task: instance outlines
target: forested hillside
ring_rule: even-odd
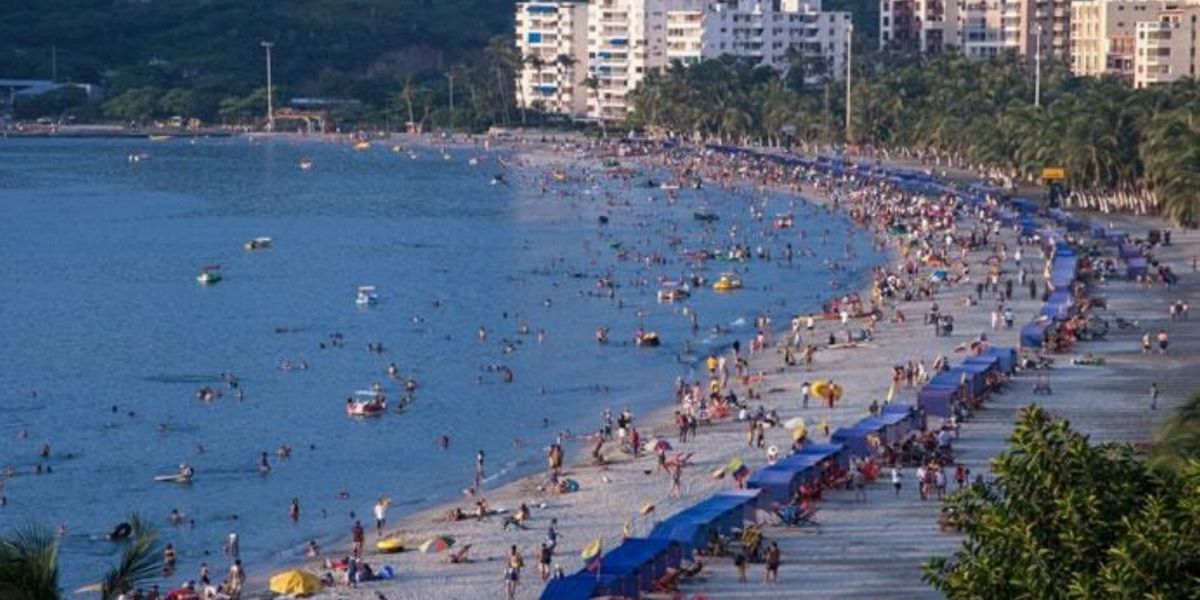
[[[368,101],[391,92],[406,75],[430,71],[481,54],[490,37],[511,31],[513,0],[6,0],[0,13],[0,77],[50,78],[55,53],[60,80],[106,84],[112,96],[128,89],[150,85],[164,89],[183,88],[222,95],[244,95],[263,83],[263,39],[275,42],[275,80],[292,93],[319,95],[352,95]]]

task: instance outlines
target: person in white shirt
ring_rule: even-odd
[[[900,494],[902,486],[902,475],[898,466],[891,469],[891,481],[895,491],[895,495],[898,496]]]
[[[374,506],[373,510],[374,514],[377,535],[382,536],[386,520],[386,514],[388,506],[388,502],[385,498],[381,497]]]

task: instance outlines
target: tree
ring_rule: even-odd
[[[1200,483],[1200,463],[1194,460],[1179,472],[1154,467],[1127,445],[1089,443],[1087,437],[1072,430],[1066,421],[1055,419],[1039,407],[1022,409],[1008,449],[992,461],[993,485],[977,483],[953,495],[946,505],[958,515],[967,535],[962,547],[951,558],[937,557],[925,565],[924,578],[948,598],[1091,598],[1108,597],[1177,598],[1193,597],[1200,581],[1200,495],[1194,493]]]
[[[103,105],[103,112],[111,117],[127,121],[144,121],[150,119],[159,114],[159,100],[162,95],[162,89],[151,86],[130,89],[111,99]]]
[[[0,539],[0,598],[7,600],[60,600],[64,598],[58,582],[59,571],[57,560],[58,541],[54,533],[44,526],[30,525],[17,529]],[[128,519],[132,532],[119,562],[108,571],[98,586],[103,600],[112,600],[159,575],[161,566],[159,559],[161,549],[157,531],[143,521],[135,512]]]

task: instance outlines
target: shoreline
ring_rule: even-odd
[[[402,514],[390,515],[384,536],[378,538],[368,525],[368,515],[362,519],[367,530],[363,559],[373,565],[389,564],[389,557],[413,556],[416,545],[423,539],[414,539],[410,533],[440,527],[448,510],[470,504],[476,497],[451,498]],[[589,169],[600,169],[601,156],[580,157],[555,153],[558,144],[585,141],[581,136],[561,137],[554,143],[523,137],[495,141],[492,150],[506,152],[514,159],[514,167],[526,170],[584,166]],[[479,497],[487,498],[489,506],[500,508],[511,514],[521,502],[533,495],[545,496],[541,489],[548,481],[544,466],[531,473],[510,478],[502,477],[499,486],[486,488]],[[751,186],[742,181],[732,186],[720,185],[726,195],[752,188],[755,196],[767,192],[785,195],[828,212],[824,216],[846,218],[846,213],[829,210],[832,202],[828,192],[808,185],[802,193],[782,186]],[[318,573],[324,571],[323,561],[349,555],[350,534],[335,535],[331,546],[321,545],[322,556],[317,559],[305,558],[302,546],[283,548],[276,554],[303,557],[279,562],[277,569],[301,568]],[[665,392],[648,414],[634,416],[643,440],[659,437],[674,438],[673,413],[678,407]],[[597,467],[590,459],[588,434],[571,437],[562,474],[564,478],[602,477],[609,467]],[[866,266],[849,288],[825,289],[823,298],[852,292],[867,298],[870,294],[871,272],[877,265],[890,263],[897,254],[889,248]],[[382,554],[373,547],[376,540],[403,535],[408,546],[403,554]],[[266,573],[255,573],[248,581],[249,594],[244,593],[242,598],[270,597],[266,590],[269,577]],[[625,158],[625,162],[636,162],[639,177],[664,167],[653,162],[659,156],[652,154]],[[633,464],[629,455],[613,447],[617,442],[615,438],[605,445],[608,466]],[[767,376],[766,361],[777,360],[773,342],[764,354],[751,358],[749,370]],[[449,147],[473,148],[487,137],[482,135],[469,139],[457,137],[445,142]],[[426,147],[433,147],[440,141],[429,134],[413,136],[400,135]],[[346,133],[320,140],[304,136],[296,140],[345,143]],[[326,591],[314,597],[343,597],[351,590],[338,587],[335,592]],[[868,227],[851,221],[849,226],[865,235],[873,235]],[[774,324],[775,333],[781,335],[788,330],[785,322]],[[571,507],[548,505],[544,508],[570,512]],[[745,313],[761,313],[764,307],[746,307]],[[504,517],[497,515],[484,522],[495,525]],[[805,307],[820,316],[820,305]],[[786,312],[795,312],[801,305],[788,305]],[[574,493],[550,498],[566,498],[568,506]],[[535,517],[545,510],[532,506]],[[345,548],[345,552],[329,552],[329,548]],[[527,565],[533,565],[532,558],[526,556]],[[649,456],[643,451],[640,461]],[[374,595],[361,595],[365,599]]]

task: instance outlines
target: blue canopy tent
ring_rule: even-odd
[[[967,369],[961,366],[943,372],[931,379],[927,385],[935,387],[952,387],[957,388],[961,386],[965,378],[967,385],[967,389],[971,395],[976,395],[985,391],[985,378],[983,373]]]
[[[1028,324],[1021,329],[1020,336],[1020,343],[1022,347],[1039,348],[1044,344],[1046,333],[1050,325],[1050,321],[1037,320]]]
[[[905,435],[914,428],[910,416],[905,413],[894,412],[890,413],[881,413],[876,419],[885,425],[886,439],[887,443],[893,443],[904,438]]]
[[[1119,245],[1126,239],[1126,233],[1122,230],[1106,230],[1105,235],[1108,242],[1113,245]]]
[[[1038,204],[1034,201],[1023,198],[1012,198],[1009,202],[1010,205],[1018,211],[1022,213],[1035,213],[1038,208]]]
[[[1017,215],[1012,211],[1005,209],[998,209],[995,214],[996,217],[1003,226],[1013,226],[1017,221]]]
[[[1086,231],[1087,227],[1086,221],[1074,215],[1069,215],[1065,224],[1068,231],[1075,232]]]
[[[815,456],[817,462],[832,458],[835,463],[842,469],[847,469],[849,466],[849,457],[844,446],[837,443],[830,443],[828,444],[808,444],[795,454],[798,455],[804,455]]]
[[[880,412],[881,416],[902,415],[906,420],[906,427],[908,431],[918,430],[922,428],[920,423],[918,414],[914,405],[895,403],[891,403],[883,406]]]
[[[858,457],[870,456],[873,452],[867,438],[872,433],[869,431],[857,429],[852,426],[840,428],[834,431],[830,437],[831,441],[845,446],[847,455]]]
[[[1142,251],[1136,244],[1128,243],[1122,243],[1119,249],[1120,258],[1129,258],[1143,255]]]
[[[660,538],[627,538],[618,546],[604,555],[597,570],[598,575],[614,575],[619,578],[635,578],[640,590],[651,591],[656,580],[667,572],[668,567],[678,568],[680,561],[680,545],[673,540]]]
[[[714,494],[712,498],[718,498],[723,502],[728,502],[731,506],[730,512],[736,514],[738,508],[741,508],[743,521],[751,521],[755,520],[761,494],[758,490],[735,489],[733,490],[725,490]]]
[[[993,364],[991,363],[972,362],[968,360],[963,362],[959,368],[960,368],[971,375],[972,391],[972,395],[975,396],[988,392],[987,383],[987,374],[994,369]],[[979,381],[978,392],[974,386],[975,381]]]
[[[1126,259],[1127,267],[1127,277],[1134,278],[1148,273],[1148,261],[1143,257],[1139,256]]]
[[[683,552],[690,553],[692,549],[705,546],[711,533],[725,535],[744,525],[749,504],[760,502],[756,494],[735,494],[720,493],[710,497],[669,517],[655,526],[648,537],[658,539],[668,539],[681,544]]]
[[[968,364],[975,364],[987,366],[987,371],[993,371],[998,373],[1002,371],[1002,367],[999,359],[996,355],[982,354],[980,355],[970,357],[964,360],[964,366]]]
[[[1000,368],[1005,372],[1009,374],[1015,373],[1018,353],[1016,349],[1009,347],[1001,347],[991,346],[984,350],[983,355],[988,356],[995,356],[999,360]]]
[[[1039,312],[1039,316],[1055,320],[1067,320],[1069,317],[1069,307],[1063,304],[1051,303],[1047,302]]]
[[[927,385],[918,392],[918,407],[927,415],[938,416],[944,418],[950,416],[950,408],[953,402],[958,399],[960,393],[958,387],[935,387]]]
[[[1092,228],[1091,232],[1093,237],[1098,238],[1103,240],[1107,240],[1107,229],[1101,225],[1097,225]]]
[[[792,499],[799,488],[809,477],[809,472],[816,473],[815,464],[802,465],[782,462],[755,471],[746,482],[747,488],[761,490],[763,500],[770,504],[778,503],[783,504],[788,502]]]
[[[624,578],[612,575],[604,575],[598,576],[594,573],[581,570],[580,572],[564,577],[550,580],[540,596],[540,600],[589,600],[596,597],[613,596],[635,598],[639,593],[635,581],[629,578]]]

